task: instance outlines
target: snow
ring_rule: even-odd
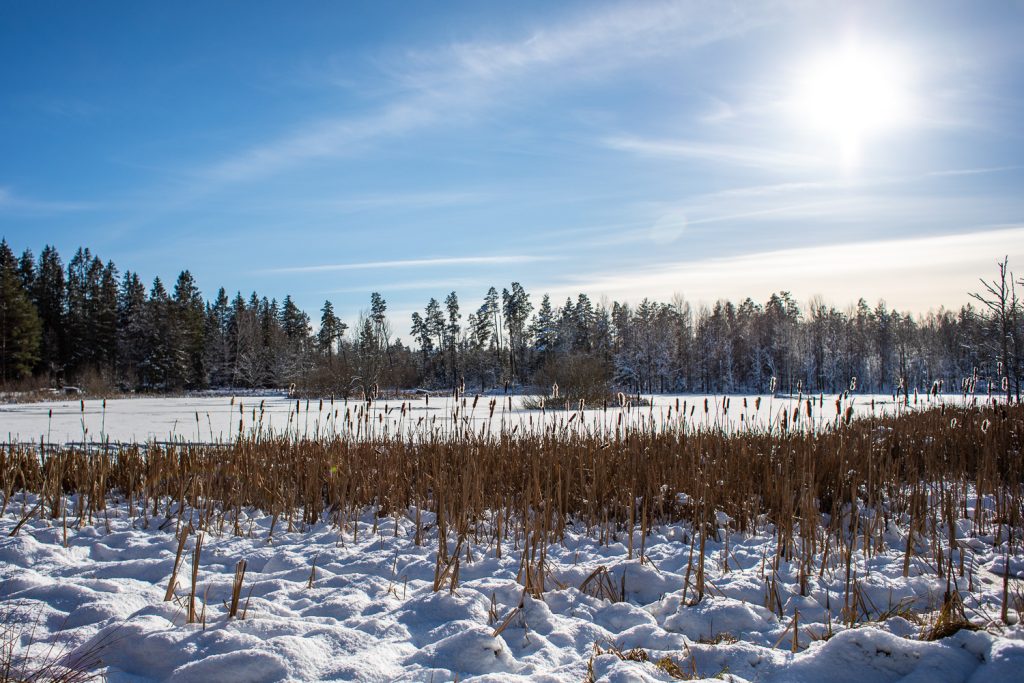
[[[854,416],[889,413],[906,409],[889,395],[817,395],[809,397],[670,395],[642,396],[651,406],[621,408],[617,406],[586,407],[581,411],[523,409],[524,396],[440,397],[419,397],[371,403],[352,400],[294,400],[282,395],[262,396],[98,399],[0,405],[0,434],[11,441],[60,443],[90,441],[136,442],[181,440],[200,442],[232,441],[241,431],[314,438],[335,435],[363,437],[386,432],[415,434],[430,430],[450,431],[459,428],[522,431],[554,428],[613,430],[623,424],[719,428],[729,430],[753,427],[777,429],[785,412],[790,428],[822,428],[834,423],[837,417],[836,400],[840,399],[840,413],[850,407]],[[947,395],[934,398],[925,396],[911,398],[909,409],[986,400]],[[806,417],[806,400],[812,400],[812,417]],[[793,422],[794,409],[798,409],[799,421]]]
[[[380,517],[375,534],[371,512],[362,517],[358,536],[325,521],[288,533],[279,525],[270,537],[271,518],[254,510],[243,511],[245,536],[233,536],[231,521],[205,532],[196,587],[206,622],[189,624],[186,617],[195,534],[187,540],[174,601],[163,601],[177,549],[176,520],[142,516],[123,502],[113,502],[106,513],[78,529],[70,516],[66,548],[61,520],[30,519],[15,537],[7,536],[35,499],[17,493],[0,522],[0,606],[27,627],[16,648],[23,652],[32,630],[37,658],[53,643],[83,652],[102,642],[99,671],[112,683],[160,681],[480,681],[581,681],[591,674],[598,681],[672,681],[656,663],[667,656],[687,674],[757,682],[967,681],[1024,680],[1024,629],[992,625],[985,631],[960,631],[935,643],[920,640],[923,626],[898,616],[845,628],[838,620],[845,574],[839,566],[811,579],[809,595],[799,596],[796,565],[779,564],[782,616],[765,608],[762,557],[775,554],[772,533],[728,534],[728,572],[723,564],[724,540],[707,539],[707,595],[695,605],[693,587],[684,601],[683,587],[692,530],[684,524],[654,529],[647,540],[645,559],[628,558],[624,533],[604,546],[578,528],[548,549],[548,585],[542,599],[525,595],[517,579],[521,553],[508,546],[499,560],[489,546],[469,546],[456,592],[432,590],[437,533],[417,547],[413,538],[415,510],[397,519]],[[946,583],[922,562],[914,562],[909,578],[902,578],[902,531],[895,528],[888,546],[868,560],[858,551],[853,561],[862,593],[880,612],[904,599],[925,615],[939,607]],[[1005,546],[993,547],[991,539],[976,538],[966,566],[977,573],[972,592],[960,585],[969,618],[980,624],[999,614],[1001,580],[982,581],[987,567],[1000,568]],[[613,586],[625,588],[626,601],[614,602],[584,593],[578,587],[599,566],[607,567]],[[227,618],[236,562],[248,560],[241,596],[246,618]],[[799,652],[792,653],[792,614],[800,609]],[[610,650],[626,653],[641,647],[648,661],[624,660]],[[1015,584],[1022,576],[1019,555],[1012,555],[1010,564]],[[825,641],[811,637],[825,632],[830,618],[835,635]],[[494,631],[512,614],[507,626],[497,636]]]

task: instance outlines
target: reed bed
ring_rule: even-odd
[[[643,559],[646,537],[653,527],[684,522],[691,529],[686,588],[697,601],[705,594],[705,542],[724,533],[771,532],[776,538],[777,557],[764,559],[770,569],[781,561],[798,564],[801,590],[820,572],[850,571],[855,553],[867,558],[885,548],[892,522],[906,531],[904,576],[916,559],[950,582],[964,577],[965,547],[958,540],[957,520],[970,519],[973,536],[988,536],[1009,555],[1021,543],[1024,406],[1003,404],[933,409],[852,420],[837,407],[835,421],[825,429],[800,429],[800,420],[811,420],[819,402],[809,401],[794,415],[766,430],[685,429],[672,422],[612,421],[603,429],[574,429],[571,416],[541,430],[431,429],[358,438],[355,433],[313,438],[243,435],[230,444],[155,444],[99,450],[76,446],[41,448],[12,444],[0,449],[1,515],[13,507],[21,518],[9,534],[14,535],[32,517],[49,518],[66,529],[103,521],[110,501],[122,501],[141,524],[201,533],[246,534],[243,511],[254,507],[274,517],[270,530],[298,531],[326,519],[354,537],[378,532],[379,518],[405,518],[417,543],[437,542],[435,591],[457,586],[460,555],[475,552],[522,553],[520,577],[527,591],[540,595],[550,584],[544,559],[548,545],[562,541],[567,528],[582,529],[603,543],[624,542],[629,557]],[[856,617],[856,577],[849,577],[843,613]],[[369,509],[375,522],[359,524]],[[768,586],[766,604],[773,609],[772,590]]]

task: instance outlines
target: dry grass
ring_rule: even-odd
[[[894,416],[839,421],[824,431],[776,428],[732,433],[618,421],[613,428],[591,431],[556,427],[536,432],[425,429],[416,436],[377,434],[361,439],[356,434],[318,439],[247,436],[229,445],[178,445],[123,448],[108,452],[66,447],[40,449],[10,444],[0,449],[0,489],[4,494],[3,508],[15,507],[23,519],[50,518],[75,527],[100,521],[112,496],[125,500],[140,524],[240,534],[250,532],[239,523],[243,508],[255,507],[273,516],[276,527],[296,531],[326,519],[356,536],[379,531],[375,520],[368,529],[358,521],[369,508],[378,518],[406,517],[418,543],[431,536],[438,539],[435,590],[456,590],[461,555],[483,549],[498,556],[510,549],[521,554],[520,581],[535,596],[554,585],[545,564],[548,545],[562,541],[569,525],[579,525],[605,544],[624,539],[630,556],[642,558],[648,532],[658,525],[686,522],[693,533],[686,589],[694,601],[704,598],[704,541],[717,532],[716,512],[731,516],[730,533],[772,529],[778,553],[763,562],[768,608],[781,612],[774,578],[782,560],[799,565],[801,593],[824,571],[845,573],[845,590],[839,616],[850,625],[873,616],[851,571],[855,554],[868,558],[883,549],[890,520],[911,528],[905,565],[923,557],[940,577],[964,581],[963,550],[951,551],[955,520],[965,517],[976,496],[992,501],[988,515],[975,508],[973,533],[1018,544],[1022,525],[1022,442],[1024,438],[1024,406],[990,406],[971,408],[940,408]],[[609,599],[622,599],[622,588],[597,572],[582,589]],[[190,602],[194,604],[196,573],[193,566]],[[69,519],[63,519],[69,499],[73,505]],[[37,496],[27,504],[25,491]]]
[[[117,641],[116,630],[77,648],[71,647],[59,637],[49,644],[36,641],[36,633],[41,617],[38,606],[25,601],[3,601],[0,607],[0,683],[85,683],[103,678],[96,670],[102,663],[102,655],[107,648],[115,646]]]

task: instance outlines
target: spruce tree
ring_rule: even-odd
[[[1,240],[0,245],[0,381],[5,382],[29,376],[39,358],[40,336],[40,325],[38,316],[20,276],[18,263],[6,240]]]
[[[189,270],[184,270],[179,275],[175,285],[173,296],[172,316],[180,345],[179,350],[181,361],[180,370],[181,374],[180,381],[188,388],[205,388],[207,379],[205,364],[205,338],[206,328],[205,309],[202,297]]]

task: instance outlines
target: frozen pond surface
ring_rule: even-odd
[[[406,435],[450,434],[459,429],[523,431],[545,429],[597,430],[612,431],[623,426],[716,427],[731,430],[751,427],[780,429],[784,413],[788,428],[817,429],[828,427],[849,409],[853,416],[879,415],[909,409],[889,395],[816,395],[804,398],[754,395],[712,396],[690,395],[643,395],[649,405],[587,407],[582,411],[524,409],[524,396],[419,397],[367,402],[352,400],[295,400],[281,395],[111,399],[106,401],[96,399],[0,405],[0,435],[6,440],[20,442],[45,440],[49,442],[181,440],[195,442],[222,442],[237,438],[239,432],[311,437],[338,435],[360,438],[399,431]],[[976,400],[958,395],[933,397],[910,397],[909,410],[942,404],[959,405]],[[811,403],[810,418],[807,409],[808,398]]]

